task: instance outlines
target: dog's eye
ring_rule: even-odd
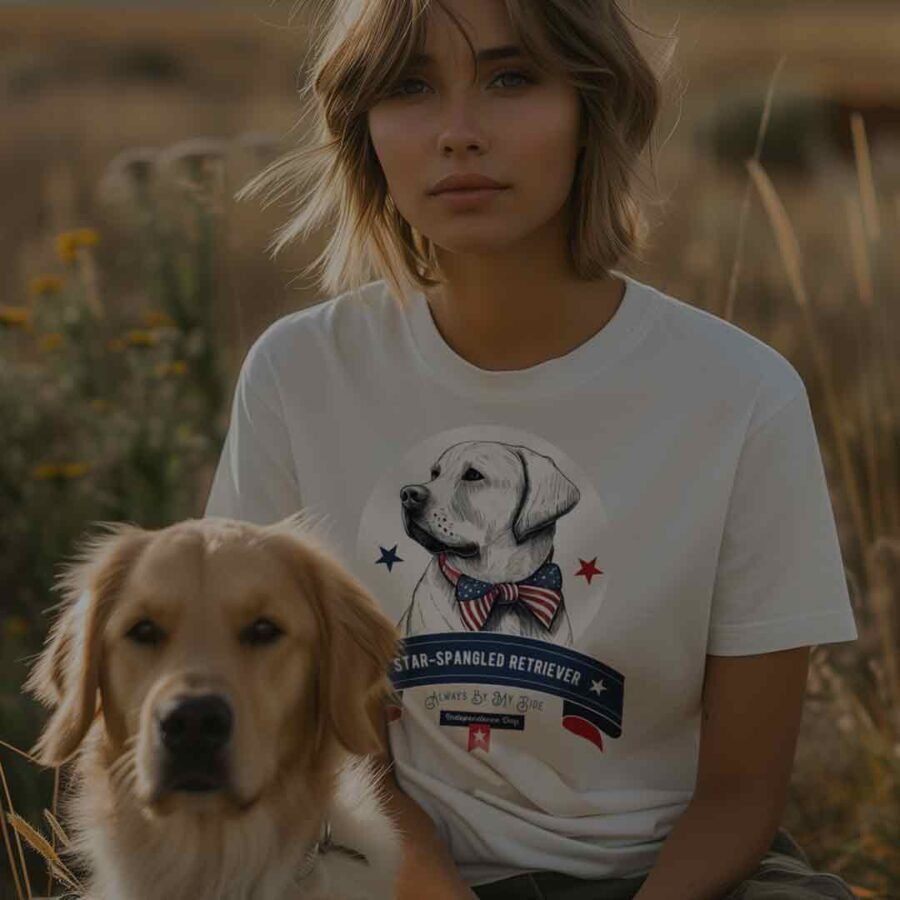
[[[436,467],[431,469],[430,474],[432,478],[438,478],[440,474],[440,470],[439,467]]]
[[[483,479],[484,476],[476,469],[472,467],[469,467],[462,476],[463,480],[467,480],[471,481]]]
[[[140,621],[128,631],[126,635],[137,643],[144,644],[155,645],[161,642],[164,636],[162,629],[150,620],[146,619]]]
[[[271,643],[279,638],[283,633],[279,627],[269,620],[264,618],[259,618],[241,632],[241,638],[242,642],[254,645]]]

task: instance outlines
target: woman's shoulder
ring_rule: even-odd
[[[377,340],[379,333],[389,333],[392,322],[402,315],[402,310],[383,280],[379,280],[351,289],[331,298],[319,301],[281,316],[268,325],[254,342],[248,354],[262,353],[272,359],[295,358],[298,353],[332,352],[349,342]]]
[[[682,360],[689,360],[692,368],[701,369],[706,377],[739,390],[742,386],[755,395],[771,394],[773,401],[798,393],[804,386],[801,376],[791,360],[773,346],[740,326],[711,311],[654,288],[652,289],[664,299],[664,331],[675,354]]]

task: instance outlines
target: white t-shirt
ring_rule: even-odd
[[[391,674],[403,706],[388,728],[398,783],[433,819],[468,884],[477,885],[530,871],[553,870],[581,878],[616,878],[646,874],[695,790],[705,655],[747,655],[858,638],[818,442],[804,383],[792,364],[771,347],[730,323],[616,271],[628,283],[622,304],[605,327],[568,354],[523,370],[491,371],[471,365],[443,341],[422,292],[405,312],[382,280],[278,319],[255,341],[241,368],[228,432],[205,513],[270,524],[306,506],[324,516],[326,542],[400,627],[406,645]]]

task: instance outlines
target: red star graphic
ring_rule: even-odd
[[[468,750],[470,753],[473,749],[478,748],[488,751],[490,750],[490,742],[491,730],[490,726],[478,724],[473,724],[469,726],[468,742]]]
[[[602,570],[598,569],[595,564],[596,562],[596,557],[589,561],[578,558],[581,564],[581,568],[576,572],[576,576],[585,576],[589,585],[593,576],[596,575],[602,574]]]

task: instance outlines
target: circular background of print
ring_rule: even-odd
[[[576,575],[585,562],[606,573],[602,543],[608,520],[602,501],[583,471],[556,446],[532,433],[508,427],[480,424],[447,430],[426,439],[413,447],[388,470],[383,473],[366,502],[360,518],[356,546],[357,564],[365,574],[365,581],[395,620],[399,621],[412,599],[414,590],[433,555],[405,532],[399,491],[408,484],[427,484],[434,463],[448,447],[467,441],[495,442],[525,447],[552,459],[561,472],[577,486],[580,496],[576,505],[556,521],[553,560],[562,569],[564,602],[576,644],[601,607],[607,579],[606,574],[590,577]],[[379,562],[387,554],[399,557],[391,566]]]

